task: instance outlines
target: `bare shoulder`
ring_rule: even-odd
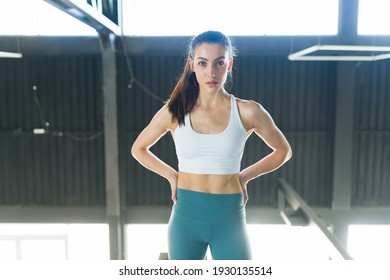
[[[262,105],[257,102],[250,100],[238,99],[237,97],[237,104],[239,109],[240,115],[240,116],[247,130],[249,130],[257,128],[263,123],[267,123],[271,121],[272,123],[272,119],[268,112],[266,111]]]
[[[252,114],[261,113],[261,111],[265,111],[261,104],[257,103],[257,102],[252,100],[248,100],[236,98],[238,107],[239,107],[240,112],[241,112],[244,114]]]
[[[164,104],[158,112],[156,113],[151,121],[151,125],[155,125],[161,128],[172,131],[177,127],[177,122],[174,122],[172,119],[172,113],[170,112],[167,104]]]

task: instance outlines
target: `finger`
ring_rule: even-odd
[[[177,201],[176,191],[172,191],[172,193],[171,198],[174,203],[178,202]]]
[[[244,200],[246,205],[249,199],[248,193],[246,192],[244,192]]]

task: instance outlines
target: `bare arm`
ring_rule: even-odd
[[[253,132],[265,142],[273,151],[269,154],[240,172],[240,178],[242,186],[246,188],[246,185],[249,181],[267,173],[271,172],[278,168],[291,158],[292,154],[291,148],[285,137],[275,124],[272,118],[266,110],[258,103],[251,101],[241,101],[240,108],[241,117],[246,128],[249,133]]]
[[[142,131],[133,144],[131,150],[132,156],[141,164],[148,169],[167,179],[171,186],[172,194],[172,198],[175,202],[176,200],[177,171],[154,155],[149,149],[163,136],[174,127],[171,115],[166,105],[157,112],[147,127]]]

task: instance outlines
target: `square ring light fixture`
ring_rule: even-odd
[[[0,51],[0,57],[7,58],[21,58],[24,56],[20,53],[8,52]]]
[[[291,54],[288,57],[289,60],[298,61],[298,60],[305,61],[375,61],[390,58],[390,46],[370,46],[348,45],[316,45]],[[308,55],[318,51],[328,51],[332,52],[336,51],[353,52],[371,52],[371,54],[363,55]],[[383,52],[380,54],[372,54],[375,52]]]

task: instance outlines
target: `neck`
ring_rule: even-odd
[[[201,91],[200,90],[197,102],[198,106],[214,106],[219,104],[224,101],[227,96],[229,96],[229,95],[223,88],[218,91],[214,93],[203,92]]]

